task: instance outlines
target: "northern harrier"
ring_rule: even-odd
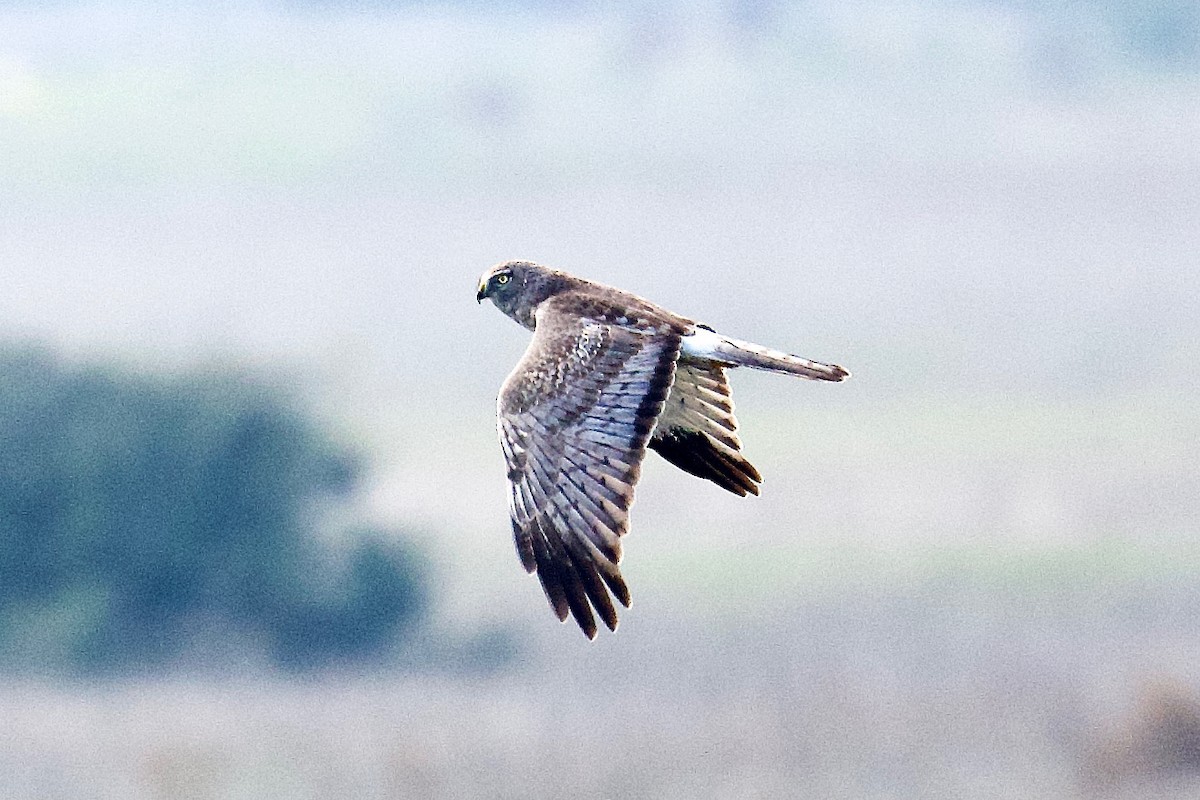
[[[674,314],[635,295],[529,262],[513,261],[494,266],[479,280],[477,301],[489,298],[506,315],[535,332],[527,351],[504,383],[498,398],[498,432],[507,467],[510,513],[518,555],[525,571],[536,574],[560,622],[570,613],[590,640],[597,635],[593,607],[611,631],[619,622],[610,594],[628,608],[631,596],[618,568],[635,487],[647,446],[678,467],[738,495],[759,494],[760,473],[743,457],[725,368],[744,366],[818,380],[841,381],[850,374],[839,366],[812,361],[718,334],[712,328]]]

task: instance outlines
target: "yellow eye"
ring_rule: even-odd
[[[511,277],[509,274],[501,274],[496,277],[496,282],[501,285],[507,284],[510,281]]]

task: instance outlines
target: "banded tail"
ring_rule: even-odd
[[[717,362],[732,367],[742,366],[811,379],[837,382],[849,377],[850,373],[841,366],[814,361],[749,342],[727,337],[702,326],[697,326],[694,332],[684,337],[682,342],[681,356]]]

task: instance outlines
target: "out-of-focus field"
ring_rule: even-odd
[[[347,798],[578,797],[588,798],[863,797],[1190,797],[1197,782],[1172,765],[1195,739],[1171,747],[1170,713],[1182,709],[1184,737],[1194,736],[1194,702],[1185,687],[1200,679],[1192,622],[1200,607],[1194,581],[1135,581],[1102,591],[1064,577],[1052,591],[1011,585],[966,586],[950,576],[929,583],[883,587],[804,602],[786,598],[719,624],[692,609],[648,600],[620,636],[589,648],[556,630],[522,629],[525,662],[497,676],[458,677],[448,674],[324,678],[316,681],[190,680],[76,687],[7,682],[1,687],[5,716],[0,785],[7,797],[343,797]]]
[[[1159,576],[1173,580],[1200,570],[1194,527],[1200,516],[1200,480],[1189,466],[1200,459],[1200,415],[1174,398],[1132,398],[1093,403],[910,399],[896,404],[841,403],[842,384],[834,388],[736,372],[732,375],[746,451],[765,476],[762,497],[741,499],[676,470],[653,454],[647,459],[626,549],[625,572],[634,581],[656,581],[710,609],[769,605],[773,597],[810,597],[944,577],[972,584],[1052,589],[1060,578],[1086,583],[1101,592],[1108,583]],[[444,412],[413,422],[400,419],[371,428],[384,469],[365,502],[383,517],[417,517],[430,526],[429,545],[462,571],[446,577],[446,611],[471,618],[509,612],[524,575],[509,568],[512,555],[506,517],[495,512],[505,503],[501,460],[485,415]],[[470,440],[439,456],[438,437],[450,430],[470,432]],[[450,538],[437,532],[437,519],[464,533]],[[404,488],[419,484],[429,489],[417,498]],[[778,383],[785,389],[764,397],[761,391]],[[797,401],[777,404],[790,389]]]
[[[497,501],[455,516],[450,507],[430,513],[473,541],[428,541],[447,563],[441,624],[451,630],[495,622],[510,626],[517,661],[497,670],[454,655],[404,671],[285,680],[235,674],[80,685],[11,679],[0,685],[5,724],[0,752],[0,793],[10,797],[699,798],[753,797],[872,798],[1186,798],[1200,791],[1187,754],[1200,740],[1200,709],[1193,689],[1200,680],[1200,551],[1189,529],[1197,491],[1182,462],[1196,458],[1196,419],[1169,408],[1020,409],[963,404],[952,415],[919,403],[901,410],[809,408],[796,425],[777,412],[745,413],[752,450],[769,479],[763,498],[741,501],[650,462],[628,542],[626,569],[636,599],[618,634],[591,643],[551,618],[533,580],[522,574],[509,549],[490,450],[457,474],[462,496],[493,493]]]

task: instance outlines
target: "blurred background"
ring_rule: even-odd
[[[0,4],[0,791],[9,798],[1191,798],[1200,794],[1200,269],[1200,9],[1185,0],[864,2],[284,2],[274,3],[16,2]],[[618,633],[591,642],[556,621],[512,551],[493,415],[495,393],[529,336],[494,310],[471,303],[479,273],[506,258],[529,258],[635,291],[730,333],[850,368],[850,382],[823,386],[754,373],[732,375],[747,454],[767,477],[762,498],[739,499],[649,457],[623,564],[635,600]]]

